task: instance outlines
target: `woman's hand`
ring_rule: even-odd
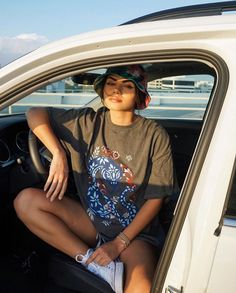
[[[102,245],[96,249],[92,255],[90,256],[86,262],[87,265],[92,262],[96,262],[98,264],[102,266],[106,266],[107,265],[112,261],[116,259],[124,249],[125,249],[124,244],[120,239],[116,238],[115,239]]]
[[[65,150],[58,150],[54,152],[52,161],[50,166],[49,175],[47,179],[46,183],[44,187],[44,191],[46,192],[46,197],[50,199],[51,203],[57,196],[60,201],[62,199],[66,190],[67,186],[69,169],[68,170],[68,165],[66,155],[64,151]]]

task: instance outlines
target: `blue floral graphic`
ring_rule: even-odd
[[[90,179],[87,197],[88,201],[88,213],[91,219],[100,218],[102,223],[107,226],[114,222],[118,223],[124,227],[130,224],[137,213],[137,208],[133,201],[129,200],[129,196],[133,195],[135,190],[135,186],[133,183],[133,173],[128,167],[119,162],[120,154],[116,151],[112,151],[103,146],[104,147],[97,147],[88,161],[88,170]]]

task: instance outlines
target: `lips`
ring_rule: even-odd
[[[123,100],[119,97],[113,96],[109,98],[109,101],[115,103],[121,103],[122,101]]]

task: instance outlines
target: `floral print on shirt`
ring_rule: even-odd
[[[113,151],[104,146],[97,146],[88,160],[89,184],[87,196],[88,204],[88,209],[87,211],[90,217],[93,221],[100,220],[105,226],[109,226],[113,223],[118,223],[123,227],[125,227],[131,223],[137,213],[138,209],[134,201],[135,197],[135,192],[136,186],[133,182],[134,176],[130,168],[121,162],[120,155],[117,151]]]

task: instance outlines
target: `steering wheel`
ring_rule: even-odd
[[[49,167],[52,160],[52,155],[48,149],[41,143],[40,142],[36,136],[32,131],[33,130],[29,130],[28,141],[29,151],[31,159],[36,170],[39,175],[43,181],[46,181],[48,177],[49,171]],[[67,193],[71,195],[72,196],[77,194],[77,192],[74,180],[71,171],[68,178],[68,180]],[[70,170],[72,170],[70,161],[68,161]],[[79,199],[76,196],[77,200]]]
[[[36,136],[32,131],[33,130],[29,130],[28,140],[29,152],[34,166],[37,172],[44,181],[48,176],[48,168],[52,160],[52,155],[46,147],[42,145],[40,147],[40,145]]]

